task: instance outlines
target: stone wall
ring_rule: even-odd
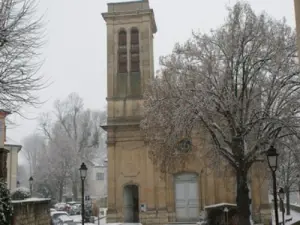
[[[50,205],[50,199],[29,198],[29,199],[22,200],[18,201],[13,201],[13,206],[14,210],[13,215],[13,221],[12,225],[49,225],[50,223],[50,211],[49,213]]]

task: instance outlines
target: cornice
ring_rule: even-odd
[[[153,33],[156,33],[157,31],[157,27],[154,16],[154,12],[153,9],[143,9],[141,10],[134,11],[116,12],[108,12],[102,13],[103,20],[104,19],[107,23],[110,19],[111,20],[118,18],[118,19],[126,17],[139,17],[145,15],[150,15],[152,22],[152,29]]]

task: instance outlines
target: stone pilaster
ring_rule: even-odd
[[[5,120],[6,116],[10,114],[10,112],[4,110],[0,110],[0,179],[4,179],[6,182],[7,178],[7,157],[8,149],[7,151],[4,147],[4,143],[6,138],[6,129]]]
[[[7,156],[8,150],[7,150],[4,148],[0,148],[0,179],[2,179],[6,181],[7,179]]]

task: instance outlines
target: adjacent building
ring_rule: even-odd
[[[6,180],[9,189],[12,190],[16,188],[17,186],[17,182],[18,154],[22,147],[21,145],[14,143],[6,137],[6,121],[5,123],[6,116],[10,114],[10,112],[4,110],[0,110],[0,178]]]
[[[144,224],[166,224],[174,222],[198,221],[201,212],[208,209],[213,205],[222,205],[230,207],[235,205],[236,187],[234,174],[226,174],[228,179],[224,179],[224,170],[207,167],[207,160],[196,156],[185,169],[179,169],[171,174],[162,174],[154,166],[148,155],[148,147],[143,138],[139,125],[143,115],[142,107],[144,90],[147,83],[154,76],[153,43],[157,28],[153,9],[151,9],[148,0],[134,1],[108,4],[108,11],[102,14],[107,26],[107,110],[108,114],[107,123],[103,128],[107,131],[108,177],[108,201],[107,222],[140,222]],[[252,201],[251,207],[253,218],[268,223],[270,219],[270,207],[268,197],[268,182],[264,163],[258,163],[249,176],[250,193]],[[201,140],[195,140],[201,147],[198,151],[205,151],[207,143]]]
[[[8,187],[10,190],[14,190],[17,186],[18,164],[18,154],[22,148],[22,146],[18,144],[11,140],[12,139],[7,138],[4,145],[4,148],[8,150],[7,157],[7,183]]]
[[[106,160],[101,160],[103,159],[96,160],[94,159],[88,163],[88,171],[89,169],[88,177],[89,175],[88,182],[88,190],[87,192],[91,199],[99,200],[105,198],[107,195],[107,171]]]
[[[0,179],[5,180],[6,182],[7,176],[7,155],[8,151],[9,150],[5,149],[4,143],[6,138],[6,124],[5,122],[6,116],[10,114],[10,112],[4,110],[0,110]]]

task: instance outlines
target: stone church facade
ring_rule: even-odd
[[[192,162],[183,170],[176,171],[172,174],[161,175],[148,156],[148,150],[139,127],[142,116],[143,91],[148,80],[154,77],[153,44],[157,29],[153,10],[150,8],[148,0],[117,3],[108,3],[108,11],[102,14],[107,26],[107,110],[108,114],[107,125],[102,127],[107,131],[108,157],[108,203],[107,222],[140,222],[144,224],[166,224],[174,222],[186,222],[197,221],[201,212],[208,209],[210,205],[221,204],[234,207],[235,199],[235,177],[231,175],[224,175],[225,168],[215,169],[207,166],[206,159],[196,159]],[[268,181],[266,177],[266,162],[255,165],[256,170],[251,171],[251,176],[249,176],[250,190],[252,202],[251,207],[253,218],[268,223],[270,218],[270,207],[268,197]],[[198,140],[200,147],[199,151],[205,151],[206,142]]]

